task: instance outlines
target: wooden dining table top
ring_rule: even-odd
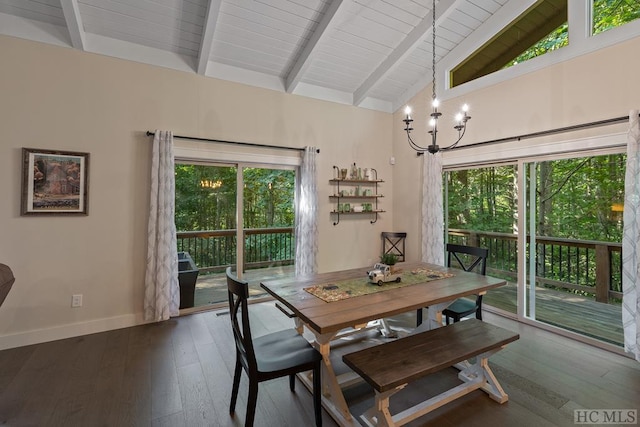
[[[300,277],[291,277],[262,281],[261,287],[295,314],[315,332],[320,334],[333,333],[345,328],[364,324],[370,321],[388,317],[437,304],[455,300],[457,298],[481,293],[506,284],[505,280],[421,262],[409,262],[396,265],[404,270],[427,269],[453,274],[453,276],[355,297],[348,298],[328,303],[303,289],[308,287],[361,277],[366,278],[371,267],[366,267],[334,272],[317,274]]]

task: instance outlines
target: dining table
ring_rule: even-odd
[[[373,323],[390,317],[429,307],[428,321],[421,325],[422,329],[441,326],[441,311],[459,297],[484,294],[491,289],[506,285],[506,280],[422,262],[406,262],[396,265],[396,273],[401,275],[402,281],[378,284],[368,282],[368,272],[372,267],[366,267],[332,272],[280,278],[261,282],[261,287],[276,300],[276,304],[294,318],[298,332],[302,334],[305,327],[313,334],[316,346],[323,357],[322,374],[323,406],[338,424],[344,426],[358,426],[359,424],[350,412],[341,387],[354,382],[353,375],[337,375],[330,357],[332,342],[344,336],[364,330]],[[300,377],[309,386],[309,377]]]

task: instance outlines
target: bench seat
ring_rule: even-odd
[[[495,400],[501,403],[507,402],[508,398],[495,378],[488,365],[487,358],[498,351],[507,344],[518,339],[518,334],[475,319],[470,319],[447,326],[411,335],[386,343],[344,355],[342,361],[373,387],[376,393],[376,406],[363,415],[363,420],[369,425],[386,425],[393,426],[402,425],[474,390],[481,388]],[[392,416],[388,411],[389,397],[410,383],[427,375],[452,366],[461,363],[462,371],[458,374],[463,384],[434,397],[399,414]],[[464,362],[476,356],[475,364]]]

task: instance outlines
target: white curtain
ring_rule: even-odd
[[[624,339],[625,351],[632,354],[636,360],[640,362],[640,211],[640,130],[638,110],[631,110],[629,117],[630,123],[627,140],[627,160],[625,180],[625,197],[623,218],[624,226],[622,248],[622,258],[623,275],[622,279],[623,291],[622,320],[624,331]]]
[[[296,186],[295,205],[295,237],[296,241],[295,272],[296,276],[316,273],[317,269],[317,261],[316,257],[318,245],[317,210],[318,212],[317,190],[316,155],[317,151],[315,147],[306,147],[303,153],[303,157],[298,176],[298,182]]]
[[[425,151],[423,165],[423,185],[422,214],[422,262],[444,266],[444,235],[442,169],[442,162],[441,153],[432,154]],[[418,332],[439,327],[441,325],[437,318],[437,314],[446,308],[451,302],[445,302],[428,306],[427,320],[413,332]]]
[[[179,295],[176,229],[174,220],[175,206],[175,176],[172,132],[156,130],[153,142],[151,173],[150,208],[149,212],[147,262],[145,282],[144,317],[146,321],[160,321],[179,314]]]
[[[442,163],[441,153],[431,154],[426,152],[423,156],[424,157],[423,168],[423,189],[422,212],[422,261],[433,264],[444,265],[444,231],[443,208]]]

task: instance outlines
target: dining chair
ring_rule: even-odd
[[[407,236],[407,232],[381,232],[382,246],[382,257],[386,254],[394,254],[398,257],[398,262],[405,262],[405,240]]]
[[[316,427],[322,426],[321,405],[321,368],[322,356],[309,342],[294,329],[286,330],[268,334],[254,339],[251,333],[248,309],[248,283],[237,278],[228,266],[226,271],[231,323],[236,349],[236,360],[230,407],[230,414],[234,414],[242,371],[246,372],[249,382],[249,392],[245,420],[245,426],[252,426],[254,422],[259,382],[289,376],[289,384],[291,392],[295,390],[295,374],[308,371],[313,371],[313,401]]]
[[[15,278],[12,271],[10,267],[4,264],[0,264],[0,306],[2,305],[5,299],[12,287],[15,281]]]
[[[485,248],[453,244],[449,243],[446,247],[447,253],[447,266],[461,269],[468,272],[474,272],[482,275],[486,275],[486,263],[489,250]],[[460,321],[460,319],[474,313],[477,319],[482,320],[482,314],[481,312],[483,295],[476,295],[474,299],[464,298],[460,298],[456,300],[441,312],[445,318],[445,323],[448,325],[453,318],[454,323]],[[422,309],[417,310],[417,327],[422,323]]]

